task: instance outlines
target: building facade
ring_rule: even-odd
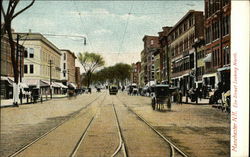
[[[63,50],[60,50],[62,54],[61,61],[61,67],[62,71],[61,75],[61,79],[64,85],[68,86],[72,86],[75,87],[76,85],[76,72],[75,61],[76,57],[74,53],[69,50],[61,49]]]
[[[140,81],[140,77],[141,67],[141,62],[136,62],[138,63],[132,63],[131,68],[132,66],[131,79],[131,83],[135,83],[135,84],[139,85]]]
[[[170,67],[171,65],[169,59],[171,58],[168,55],[168,42],[169,42],[167,37],[168,33],[172,28],[173,27],[165,26],[167,27],[162,27],[162,30],[164,31],[158,32],[159,36],[160,48],[160,69],[161,81],[165,82],[169,82],[170,78],[167,76],[169,75],[168,72],[170,71]]]
[[[62,88],[57,84],[54,82],[60,82],[60,76],[61,70],[60,66],[61,58],[61,53],[59,49],[41,34],[39,33],[33,33],[29,32],[31,33],[18,33],[21,37],[22,36],[26,35],[28,36],[19,40],[23,42],[23,43],[27,50],[24,54],[24,77],[23,79],[25,83],[29,85],[30,88],[40,88],[42,94],[49,94],[52,90],[52,93],[57,94],[59,94],[60,90],[58,89]],[[17,35],[18,34],[13,32],[13,36]]]
[[[81,80],[80,67],[75,67],[75,76],[76,82],[75,80],[76,84],[76,85],[78,89],[81,88]]]
[[[182,19],[178,21],[168,33],[168,56],[170,56],[171,66],[170,71],[171,83],[176,86],[180,88],[184,94],[185,95],[187,91],[188,90],[194,85],[195,55],[195,51],[193,47],[194,41],[199,38],[204,38],[204,18],[203,13],[202,11],[198,11],[190,10]]]
[[[0,89],[1,94],[1,98],[6,99],[12,98],[13,94],[13,88],[12,84],[14,81],[14,77],[13,66],[11,58],[11,50],[9,42],[8,37],[4,36],[1,39],[1,61],[0,59],[1,67],[1,85]],[[22,78],[23,76],[24,68],[24,56],[25,48],[21,45],[19,43],[18,48],[19,48],[18,55],[18,63],[19,79],[20,81],[20,73]],[[17,54],[17,50],[15,53],[15,59]],[[15,43],[15,47],[17,47],[17,43]],[[20,72],[21,70],[21,74]]]
[[[230,87],[230,33],[231,1],[229,0],[205,0],[205,21],[204,25],[205,29],[205,56],[206,54],[205,61],[205,75],[203,75],[203,80],[206,85],[210,85],[214,89],[218,83],[222,81],[227,83]]]
[[[145,84],[146,84],[151,81],[155,81],[155,62],[154,53],[159,50],[160,46],[159,41],[159,37],[155,36],[151,36],[145,35],[143,39],[144,45],[144,60],[143,64],[144,76],[144,80]]]

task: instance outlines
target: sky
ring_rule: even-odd
[[[62,35],[66,35],[69,37],[55,36],[45,36],[60,49],[68,49],[76,53],[88,51],[89,52],[101,53],[106,58],[106,66],[112,65],[118,62],[130,63],[140,61],[140,53],[143,49],[143,45],[142,38],[146,35],[153,35],[157,36],[164,26],[172,26],[176,23],[190,10],[204,11],[204,0],[189,1],[79,1],[81,0],[73,1],[74,0],[66,1],[45,1],[37,0],[33,6],[13,20],[13,27],[16,32],[28,32],[30,30],[35,33]],[[18,9],[19,9],[26,5],[29,1],[22,1]],[[86,37],[87,45],[84,46],[83,37]]]

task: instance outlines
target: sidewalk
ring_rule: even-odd
[[[1,99],[0,106],[0,108],[8,107],[12,107],[13,105],[13,99]],[[52,99],[65,98],[69,95],[52,95]],[[27,104],[30,104],[31,102],[30,98],[28,103],[27,103],[27,99],[25,98],[23,98],[22,105]],[[50,97],[50,95],[47,96],[47,99],[48,100],[46,100],[46,96],[44,94],[43,97],[43,101],[44,101],[48,101],[51,100]],[[18,103],[20,106],[20,100],[19,98]],[[38,103],[39,102],[42,100],[38,99]]]
[[[191,102],[191,100],[192,99],[188,98],[188,104],[199,105],[209,105],[209,99],[206,99],[202,98],[201,101],[198,97],[198,104],[195,103],[197,102]],[[186,103],[186,96],[183,96],[182,99],[182,103]]]

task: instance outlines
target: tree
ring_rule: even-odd
[[[89,87],[91,84],[91,80],[93,72],[98,68],[102,67],[105,63],[105,62],[102,56],[98,54],[94,53],[91,53],[85,52],[83,53],[79,53],[78,55],[78,59],[82,65],[85,71],[85,78],[87,83],[87,87]]]
[[[93,78],[95,82],[105,83],[107,80],[110,83],[115,83],[119,84],[119,82],[124,83],[125,80],[130,78],[131,68],[131,66],[127,64],[121,63],[119,63],[113,66],[106,67],[95,73],[94,74],[94,78]]]
[[[17,12],[15,11],[20,1],[21,0],[9,0],[8,5],[6,1],[6,8],[4,8],[3,0],[1,0],[1,17],[3,17],[3,23],[1,23],[1,39],[6,33],[8,37],[8,41],[10,45],[11,53],[11,60],[14,74],[14,78],[13,91],[14,104],[18,106],[17,102],[18,100],[18,80],[19,76],[18,65],[18,57],[15,57],[16,48],[14,38],[13,40],[12,31],[12,22],[14,19],[15,18],[29,8],[34,4],[35,0],[33,0],[25,7],[17,11]]]

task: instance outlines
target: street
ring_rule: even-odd
[[[80,156],[133,156],[138,157],[153,156],[157,157],[164,156],[176,156],[213,157],[226,157],[230,155],[230,116],[226,113],[220,111],[211,107],[212,105],[172,104],[172,111],[158,111],[152,110],[150,97],[134,96],[128,96],[126,92],[120,92],[116,95],[110,95],[106,90],[99,93],[86,94],[78,95],[77,97],[56,99],[42,103],[22,105],[18,108],[1,108],[1,140],[0,157],[14,156],[35,157],[39,156],[45,157]]]

